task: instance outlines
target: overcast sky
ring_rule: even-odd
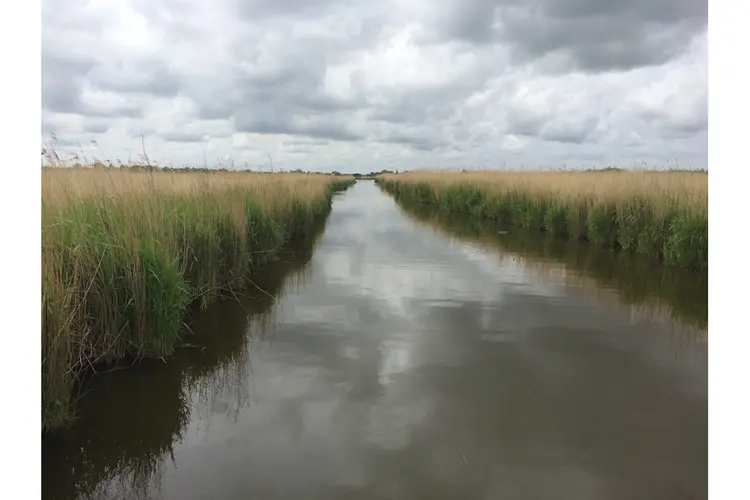
[[[357,171],[468,166],[478,168],[630,165],[644,161],[653,166],[677,162],[680,166],[707,167],[707,1],[695,0],[136,0],[43,0],[42,89],[42,140],[57,136],[56,149],[114,160],[138,159],[143,134],[149,158],[167,164],[210,164],[232,157],[236,166],[267,164],[270,153],[276,168]]]

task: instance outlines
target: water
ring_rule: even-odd
[[[73,428],[43,439],[43,489],[45,498],[264,499],[457,499],[684,499],[707,498],[707,296],[705,275],[667,270],[647,260],[522,233],[497,234],[498,230],[420,210],[400,208],[371,182],[361,182],[336,198],[322,235],[262,275],[240,300],[220,302],[194,318],[195,337],[175,358],[100,375],[84,384],[79,420]]]

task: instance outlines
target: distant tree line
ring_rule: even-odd
[[[274,173],[278,174],[295,173],[330,175],[329,173],[313,171],[304,171],[300,169],[290,170],[277,170],[273,171],[266,169],[260,169],[216,167],[197,167],[188,165],[182,166],[164,166],[153,164],[139,164],[141,163],[120,164],[113,162],[107,162],[93,161],[95,162],[85,163],[77,162],[61,164],[54,164],[48,163],[42,164],[42,168],[114,169],[133,171],[151,172],[154,171],[165,172],[186,173],[190,172],[213,173],[243,172],[246,173]]]
[[[663,169],[645,169],[642,171],[649,172],[653,172],[696,173],[707,173],[707,169],[686,169],[674,167],[671,167]],[[611,167],[597,168],[587,168],[583,170],[586,172],[628,172],[633,171],[632,169],[622,168],[609,166]]]
[[[385,174],[389,174],[398,173],[398,171],[386,170],[385,169],[378,172],[377,171],[364,174],[360,173],[354,173],[349,175],[353,175],[356,179],[371,179],[378,175]],[[336,173],[334,171],[334,175],[341,175]]]

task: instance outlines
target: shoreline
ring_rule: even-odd
[[[81,374],[92,367],[115,366],[124,360],[163,359],[170,357],[189,333],[184,322],[191,309],[203,309],[228,289],[241,289],[249,279],[285,250],[307,237],[330,213],[334,193],[348,189],[356,180],[328,177],[312,181],[303,174],[295,179],[274,178],[266,185],[254,186],[255,178],[246,177],[247,187],[234,183],[240,177],[231,175],[221,187],[202,186],[204,174],[175,174],[185,178],[192,175],[196,185],[180,192],[162,189],[116,186],[113,193],[69,196],[64,202],[49,200],[43,218],[42,287],[42,434],[64,427],[74,419],[74,387]],[[156,173],[154,178],[166,186],[175,179],[171,175]],[[131,182],[145,174],[118,173],[119,178]],[[85,173],[95,179],[98,190],[106,173]],[[71,173],[54,173],[76,188]],[[50,189],[53,194],[61,189],[56,185]]]
[[[378,177],[375,182],[396,200],[433,207],[443,211],[468,215],[482,222],[498,224],[498,231],[516,227],[548,233],[556,236],[585,241],[607,248],[646,254],[656,258],[665,265],[706,271],[708,267],[708,212],[693,211],[684,206],[656,207],[657,203],[644,194],[636,194],[609,201],[594,198],[592,194],[582,191],[574,196],[557,194],[550,188],[548,192],[525,190],[522,185],[508,187],[501,193],[488,193],[489,186],[469,179],[461,179],[462,174],[456,174],[448,181],[440,180],[440,174],[424,174],[424,179],[416,171],[413,179],[400,179],[404,174]],[[639,175],[629,173],[609,174],[596,174],[592,175]],[[554,175],[542,173],[537,175]]]

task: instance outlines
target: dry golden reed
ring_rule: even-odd
[[[42,170],[42,332],[43,425],[49,430],[66,422],[71,418],[70,392],[80,370],[98,363],[112,362],[125,357],[163,357],[171,353],[183,328],[183,319],[190,303],[206,305],[222,288],[242,286],[249,273],[265,264],[286,243],[309,232],[318,216],[329,210],[333,192],[349,185],[354,179],[314,174],[273,173],[138,171],[126,169],[83,168],[53,168]]]
[[[401,182],[426,183],[439,189],[460,184],[471,184],[490,196],[497,196],[511,192],[521,192],[541,197],[550,196],[573,202],[583,199],[591,199],[601,203],[623,203],[638,197],[648,199],[654,207],[663,212],[669,209],[673,204],[703,213],[707,213],[708,197],[708,174],[700,172],[636,171],[583,171],[521,172],[517,171],[487,172],[441,172],[425,170],[378,176],[384,180],[397,180]]]

